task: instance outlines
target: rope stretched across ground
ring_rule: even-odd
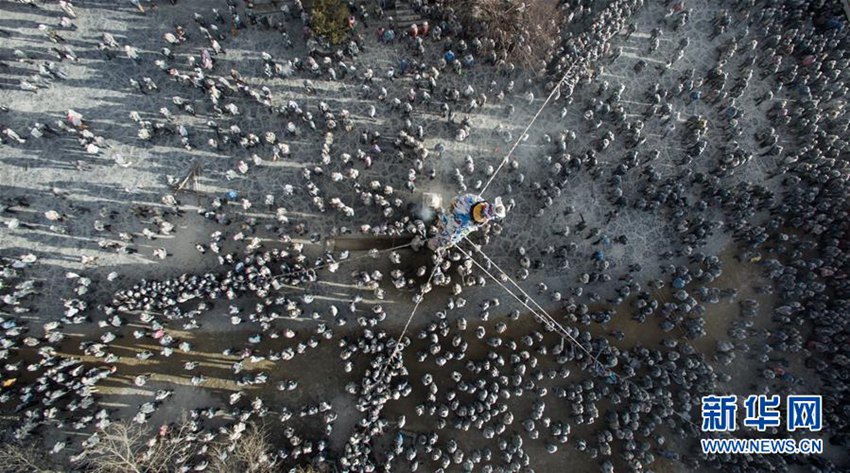
[[[497,168],[490,177],[479,193],[482,196],[521,142],[542,112],[564,84],[571,81],[570,86],[572,88],[579,76],[580,70],[586,70],[589,64],[591,56],[598,56],[610,39],[620,31],[611,31],[597,38],[593,37],[595,32],[591,30],[590,32],[585,32],[570,41],[579,46],[579,50],[583,49],[585,53],[578,56],[568,68],[562,77],[555,86],[526,126],[502,160]],[[600,13],[600,18],[611,16],[620,11],[622,1],[615,0]],[[593,45],[584,49],[583,45]]]
[[[525,307],[529,311],[550,328],[558,333],[564,338],[564,334],[576,345],[596,362],[597,367],[602,366],[597,357],[591,353],[573,337],[529,295],[511,278],[488,257],[478,246],[473,244],[477,252],[481,254],[494,266],[536,306],[546,317],[542,316],[514,293],[507,288],[499,279],[494,276],[479,263],[470,255],[462,249],[458,247],[456,248],[465,255],[480,269]],[[612,369],[606,369],[604,374],[615,377],[619,382],[641,392],[641,393],[651,400],[652,396],[647,390],[621,375]],[[681,413],[676,413],[680,418],[697,430],[701,430],[700,426],[695,423]],[[550,324],[557,326],[561,331],[555,330]]]

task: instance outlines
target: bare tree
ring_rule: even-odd
[[[277,471],[277,463],[273,448],[269,440],[268,430],[263,426],[252,425],[241,431],[234,431],[230,436],[230,442],[226,443],[222,442],[215,448],[213,470],[219,473],[271,473]]]
[[[318,470],[311,466],[296,466],[295,469],[290,472],[293,473],[320,473],[319,470]]]
[[[86,449],[84,461],[91,471],[98,473],[165,473],[176,471],[180,465],[184,464],[197,452],[197,445],[188,438],[191,429],[186,421],[178,423],[168,434],[151,437],[149,430],[142,425],[128,422],[114,422],[98,433],[98,440]]]
[[[264,427],[240,423],[222,440],[206,445],[198,442],[189,422],[184,420],[176,424],[169,433],[152,436],[150,430],[141,425],[125,421],[113,423],[98,433],[96,441],[90,441],[83,457],[84,465],[94,473],[169,473],[178,471],[183,467],[193,468],[207,463],[212,471],[219,473],[273,473],[278,471],[278,463],[267,431]],[[211,455],[206,455],[207,447],[211,447]]]
[[[28,446],[15,442],[5,443],[0,447],[0,471],[7,472],[51,473],[60,471],[61,470],[51,468],[50,462],[45,458],[43,450],[33,446]]]
[[[537,67],[540,61],[549,57],[560,40],[560,28],[563,18],[563,14],[559,7],[559,2],[552,0],[528,0],[522,1],[500,0],[439,0],[440,6],[445,10],[452,9],[464,27],[468,36],[492,40],[495,44],[495,52],[501,57],[525,66]]]

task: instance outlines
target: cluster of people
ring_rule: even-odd
[[[311,29],[312,12],[296,0],[284,0],[271,15],[253,2],[226,0],[220,5],[184,1],[158,6],[135,0],[139,14],[176,16],[165,33],[140,45],[108,32],[93,35],[103,62],[132,61],[129,93],[154,97],[157,108],[126,110],[135,146],[167,146],[182,152],[224,155],[203,172],[231,190],[206,197],[195,211],[215,231],[191,244],[213,269],[133,282],[113,271],[102,279],[124,285],[104,301],[94,269],[66,275],[73,295],[60,301],[63,315],[26,327],[27,302],[43,296],[36,281],[20,273],[39,270],[35,255],[4,259],[0,265],[3,378],[0,404],[22,414],[13,436],[21,440],[49,429],[85,431],[80,444],[59,441],[48,448],[83,463],[115,416],[96,391],[99,384],[126,375],[140,389],[150,385],[150,373],[126,374],[118,344],[145,345],[133,355],[140,361],[159,360],[203,390],[211,380],[193,354],[206,326],[223,322],[241,333],[220,350],[236,388],[215,408],[192,410],[192,437],[201,444],[223,435],[235,443],[249,423],[278,417],[283,441],[266,458],[272,465],[335,464],[342,471],[548,471],[549,459],[578,451],[601,471],[646,471],[663,461],[687,468],[766,472],[799,463],[825,471],[841,471],[826,457],[696,455],[700,396],[739,389],[761,394],[822,393],[826,439],[837,450],[848,444],[848,272],[848,156],[850,129],[850,31],[836,1],[747,1],[711,5],[672,0],[658,6],[642,0],[560,1],[563,16],[555,52],[539,71],[519,65],[491,39],[477,37],[449,5],[424,1],[410,2],[419,20],[400,25],[389,11],[362,0],[350,2],[349,37],[333,47]],[[90,217],[100,250],[144,254],[167,262],[175,256],[163,237],[180,238],[187,209],[176,191],[186,183],[174,177],[160,202],[131,206],[139,228],[118,228],[117,213],[105,209]],[[21,125],[4,106],[1,142],[8,147],[50,147],[66,136],[78,152],[103,156],[117,139],[95,117],[76,111]],[[284,399],[312,374],[288,372],[287,365],[318,355],[326,346],[338,351],[344,393],[357,399],[350,407],[320,399],[282,408],[259,394],[268,385]],[[40,28],[59,62],[78,60],[66,41],[80,33],[74,22],[87,11],[62,0],[59,24]],[[15,51],[16,61],[39,70],[19,83],[33,97],[68,78],[63,66]],[[327,237],[403,238],[411,243],[363,254],[310,249]],[[5,196],[0,213],[9,232],[35,230],[25,196]],[[418,203],[418,191],[436,188],[460,197],[441,215],[429,215]],[[156,389],[127,421],[147,425],[175,389]],[[315,288],[327,278],[355,287],[358,294],[343,304],[318,298]],[[667,242],[654,242],[622,222],[629,218],[663,221]],[[567,332],[528,322],[533,298],[540,299]],[[749,287],[731,287],[724,277],[751,265],[766,279]],[[258,37],[276,37],[280,47],[240,58],[236,52]],[[210,463],[204,448],[174,463],[182,471],[206,469]],[[482,244],[508,272],[488,263],[481,271],[466,238]],[[50,232],[72,231],[67,214],[41,210]],[[740,308],[718,334],[706,321],[735,302]],[[570,200],[578,187],[593,188],[595,209]],[[59,350],[72,327],[97,333]],[[501,289],[512,277],[527,283],[525,298]],[[502,167],[493,143],[519,150]],[[408,305],[384,303],[390,293],[415,304],[408,320]],[[652,344],[630,332],[635,327],[655,334]],[[516,135],[537,114],[541,121],[525,135]],[[340,417],[357,417],[337,436]]]

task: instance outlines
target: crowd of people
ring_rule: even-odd
[[[350,0],[347,40],[335,46],[313,32],[311,11],[298,0],[265,3],[232,0],[162,4],[133,0],[139,23],[174,14],[175,21],[162,36],[132,43],[113,33],[99,31],[93,52],[106,61],[134,61],[136,74],[118,88],[158,97],[161,109],[125,111],[136,144],[227,156],[210,175],[230,191],[205,195],[197,213],[216,231],[193,245],[198,260],[212,261],[213,270],[133,282],[117,274],[67,274],[73,296],[61,300],[62,317],[44,314],[39,328],[24,321],[39,295],[36,255],[5,255],[0,274],[3,377],[0,406],[20,414],[12,437],[21,441],[50,430],[83,432],[83,442],[58,441],[46,447],[55,456],[70,451],[71,468],[81,468],[115,416],[96,386],[126,374],[116,343],[149,346],[133,355],[139,360],[169,360],[196,390],[209,385],[203,364],[189,358],[212,317],[251,334],[220,349],[237,388],[214,407],[193,409],[193,440],[200,445],[222,435],[237,443],[246,424],[279,418],[270,465],[333,464],[341,471],[545,471],[546,453],[560,459],[579,454],[601,471],[650,471],[663,461],[676,468],[782,472],[793,463],[824,471],[843,471],[833,456],[698,455],[700,397],[742,388],[756,394],[822,394],[826,449],[846,450],[850,414],[848,320],[850,129],[850,30],[838,3],[822,0],[751,0],[710,5],[678,0],[562,1],[558,47],[539,69],[522,67],[493,41],[472,36],[451,8],[421,0],[409,2],[419,20],[403,24],[378,2]],[[457,194],[499,193],[505,201],[506,217],[470,237],[485,249],[496,247],[505,272],[489,263],[482,267],[466,240],[433,256],[423,243],[437,230],[416,197],[435,182]],[[179,236],[189,207],[170,189],[159,202],[131,207],[143,230],[118,228],[115,213],[100,211],[93,223],[102,250],[166,259],[174,256],[162,236]],[[83,111],[18,124],[14,108],[2,108],[2,147],[48,147],[68,136],[88,155],[102,155],[116,139]],[[291,360],[310,357],[333,345],[343,372],[337,387],[357,400],[345,406],[314,398],[299,408],[282,407],[256,393],[268,384],[284,396],[302,386],[286,368]],[[16,50],[14,60],[40,70],[19,81],[20,91],[34,94],[68,79],[59,63],[78,60],[66,41],[81,32],[74,24],[88,9],[63,0],[57,6],[20,2],[57,13],[56,24],[38,26],[55,55],[49,62]],[[625,215],[664,221],[670,237],[659,254],[638,255],[634,230],[617,224]],[[325,238],[359,234],[367,238],[391,237],[411,242],[357,256],[346,251],[312,250]],[[0,214],[9,233],[35,230],[26,196],[4,196]],[[346,305],[325,303],[312,293],[317,283],[341,276],[359,292]],[[160,388],[127,421],[146,425],[172,397],[173,388]],[[765,279],[749,288],[719,285],[729,266],[755,268]],[[522,323],[536,297],[567,332]],[[235,60],[233,50],[256,36],[277,37],[276,48]],[[741,308],[726,328],[711,334],[706,319],[734,302]],[[203,470],[210,465],[205,448],[175,462],[175,471]],[[50,231],[67,233],[67,214],[38,208]],[[577,187],[599,189],[594,210],[568,200]],[[524,144],[502,170],[492,144]],[[632,340],[631,323],[658,334],[654,345]],[[100,279],[125,284],[106,301],[96,289]],[[511,277],[527,284],[525,297],[500,290]],[[268,177],[295,163],[283,186]],[[138,389],[150,383],[149,373],[129,376]],[[539,114],[541,122],[526,135],[516,133]],[[82,326],[96,333],[92,339],[70,336]],[[726,237],[732,250],[721,254],[713,243]],[[357,418],[339,436],[339,417]],[[388,294],[396,294],[413,304],[388,304]],[[274,363],[272,373],[252,368],[261,361]],[[298,83],[299,96],[285,92]]]

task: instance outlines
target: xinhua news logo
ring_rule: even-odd
[[[780,395],[750,395],[742,402],[745,411],[742,423],[746,428],[763,432],[770,428],[781,428],[783,424],[783,412],[785,421],[784,426],[787,432],[803,431],[816,432],[822,430],[822,397],[818,395],[787,395],[783,409]],[[764,438],[750,439],[728,438],[701,439],[703,454],[823,454],[823,439],[799,439],[790,438],[770,439]],[[702,432],[733,432],[737,430],[738,408],[738,397],[734,395],[712,395],[702,397]]]

